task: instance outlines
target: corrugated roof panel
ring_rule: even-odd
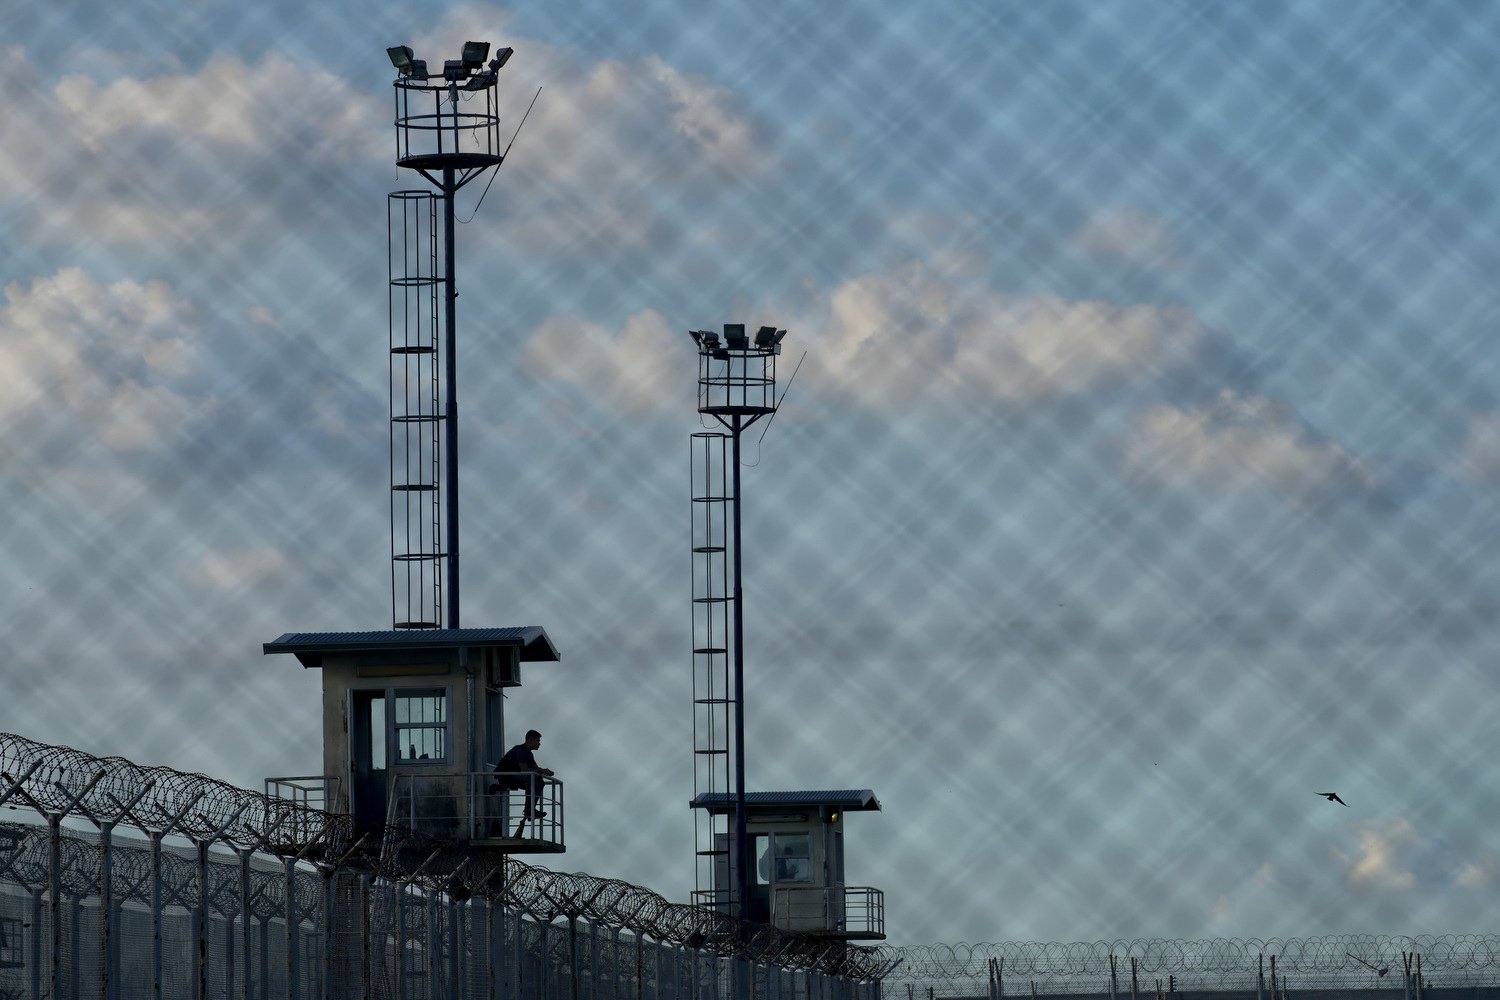
[[[263,654],[293,653],[301,657],[316,657],[322,654],[397,649],[436,649],[502,647],[521,646],[521,660],[532,662],[555,662],[560,657],[543,628],[539,626],[421,630],[390,630],[353,632],[287,633],[263,645]]]
[[[881,807],[872,790],[867,789],[825,790],[746,792],[746,807],[760,807],[819,806],[839,809],[845,811],[879,811]],[[693,808],[706,808],[713,812],[724,812],[733,808],[735,801],[734,793],[716,792],[701,794],[690,803]]]

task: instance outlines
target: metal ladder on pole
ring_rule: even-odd
[[[439,265],[439,195],[425,191],[397,191],[388,197],[388,231],[390,363],[390,453],[393,628],[400,629],[433,629],[443,627],[443,576],[444,562],[442,448],[444,413],[440,400],[439,307],[444,281]]]
[[[694,796],[731,793],[730,766],[731,712],[738,712],[730,677],[730,606],[733,599],[729,587],[729,507],[730,503],[729,434],[707,431],[691,435],[692,518],[692,602]],[[736,903],[728,871],[730,839],[729,816],[726,810],[695,809],[696,903],[709,904],[721,912],[733,914]]]

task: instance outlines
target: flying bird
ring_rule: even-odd
[[[1319,792],[1318,794],[1323,797],[1332,802],[1336,802],[1341,805],[1348,807],[1346,803],[1334,792]]]

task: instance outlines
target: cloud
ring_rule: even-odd
[[[1205,334],[1188,309],[1069,300],[1051,295],[1020,296],[999,292],[961,277],[937,273],[924,263],[907,263],[887,272],[863,275],[839,285],[813,311],[791,322],[809,347],[807,384],[830,397],[870,407],[958,398],[1018,404],[1093,389],[1110,379],[1166,368],[1188,358]],[[650,309],[632,316],[618,334],[575,318],[555,318],[539,328],[526,350],[532,372],[585,387],[633,413],[660,403],[680,384],[680,372],[669,363],[681,334]],[[772,315],[779,311],[772,307],[752,311]]]
[[[1362,824],[1355,834],[1355,846],[1348,852],[1335,848],[1331,853],[1343,868],[1343,879],[1353,888],[1365,890],[1391,890],[1401,892],[1420,889],[1440,893],[1456,888],[1482,888],[1493,884],[1500,865],[1493,856],[1470,859],[1460,857],[1439,838],[1422,833],[1409,819],[1399,817],[1384,822],[1372,821]]]
[[[187,567],[185,573],[188,582],[197,587],[221,590],[244,589],[264,584],[285,581],[290,576],[291,563],[283,553],[274,549],[245,549],[233,551],[208,553]]]
[[[1354,887],[1367,888],[1408,890],[1417,886],[1417,875],[1408,866],[1411,854],[1424,844],[1411,822],[1399,817],[1384,827],[1369,825],[1358,833],[1357,853],[1352,856],[1336,849],[1332,852],[1345,867],[1344,878]]]
[[[1459,464],[1461,474],[1470,479],[1483,482],[1500,479],[1500,413],[1491,411],[1474,413],[1470,418]]]
[[[660,313],[650,309],[630,316],[618,332],[572,317],[558,317],[548,320],[535,332],[524,349],[524,363],[533,374],[567,384],[626,413],[638,413],[669,403],[680,403],[683,392],[690,392],[691,356],[685,331],[677,332]],[[687,355],[687,366],[679,362]]]
[[[882,272],[863,275],[843,283],[828,296],[825,314],[801,319],[805,329],[817,331],[809,346],[808,380],[831,394],[868,407],[946,399],[1022,404],[1096,389],[1112,379],[1143,376],[1180,365],[1192,356],[1207,334],[1191,311],[1180,307],[1070,299],[1048,294],[1018,295],[997,290],[960,274],[940,273],[922,262],[910,262]]]
[[[505,69],[504,98],[517,106],[507,120],[516,123],[539,84],[544,88],[510,156],[506,203],[511,217],[504,227],[506,241],[533,251],[558,252],[585,249],[589,252],[646,245],[659,230],[692,229],[683,219],[711,216],[707,206],[743,180],[772,168],[761,124],[748,112],[740,95],[696,75],[682,72],[653,55],[581,65],[561,51],[536,41],[514,40],[516,55]]]
[[[80,269],[70,268],[27,284],[13,283],[5,289],[6,303],[0,307],[0,328],[7,334],[0,342],[0,425],[42,428],[65,414],[77,421],[76,431],[116,452],[138,451],[178,435],[214,407],[213,400],[184,391],[179,381],[194,366],[193,309],[163,282],[102,284]],[[11,434],[11,451],[20,447]]]
[[[795,342],[808,346],[807,391],[863,407],[954,400],[1024,403],[1092,390],[1113,379],[1165,369],[1186,360],[1206,334],[1189,310],[1179,308],[1069,300],[1053,295],[1013,295],[992,290],[961,275],[939,274],[923,263],[907,263],[887,272],[863,275],[841,284],[804,315],[787,321]],[[686,336],[652,309],[632,315],[619,332],[572,317],[551,318],[535,332],[525,351],[532,373],[572,384],[626,411],[637,412],[680,399],[685,377],[679,363]],[[788,311],[764,305],[746,313],[765,317],[786,316]]]
[[[1500,864],[1494,859],[1488,859],[1482,862],[1466,864],[1459,870],[1454,880],[1457,886],[1465,888],[1485,888],[1495,884],[1496,876],[1500,871]]]
[[[123,136],[140,137],[179,145],[168,153],[182,156],[184,140],[205,140],[224,149],[267,151],[271,147],[295,144],[302,160],[347,160],[376,157],[389,153],[389,142],[373,95],[356,92],[345,79],[325,70],[294,64],[278,53],[269,53],[254,65],[228,55],[216,55],[196,72],[164,75],[143,79],[125,78],[103,84],[85,75],[70,75],[59,81],[53,94],[58,108],[86,149],[95,152],[113,148]]]
[[[1224,389],[1214,401],[1194,409],[1163,405],[1149,408],[1138,420],[1124,448],[1124,466],[1137,480],[1171,486],[1197,486],[1228,491],[1261,485],[1298,500],[1310,500],[1331,492],[1352,491],[1369,494],[1375,487],[1374,477],[1364,463],[1337,443],[1317,435],[1297,421],[1288,407],[1272,399]]]
[[[22,199],[17,217],[21,232],[75,246],[92,242],[130,245],[199,240],[218,248],[228,239],[275,230],[278,218],[308,216],[309,206],[333,203],[326,184],[330,172],[361,163],[373,168],[390,158],[389,112],[376,93],[364,93],[333,72],[294,64],[274,52],[253,63],[219,54],[194,71],[105,80],[72,73],[45,90],[21,53],[11,50],[12,59],[0,58],[0,78],[24,95],[0,127],[0,162],[10,179],[7,197]],[[287,162],[305,169],[287,173]]]
[[[1085,253],[1098,258],[1113,258],[1148,266],[1172,266],[1176,260],[1175,240],[1165,221],[1137,210],[1106,209],[1094,213],[1076,231],[1073,238],[1076,245]]]

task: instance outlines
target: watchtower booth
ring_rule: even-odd
[[[323,774],[267,779],[268,792],[370,822],[403,825],[433,837],[516,853],[559,853],[565,850],[563,782],[536,774],[498,781],[494,768],[508,748],[504,715],[505,691],[521,685],[521,663],[558,661],[558,654],[542,627],[405,630],[345,633],[288,633],[263,646],[264,654],[293,653],[305,668],[321,668],[323,684]],[[542,817],[528,816],[526,798],[529,790]]]
[[[745,794],[748,855],[752,867],[748,877],[750,918],[784,930],[847,940],[884,940],[883,892],[875,888],[845,885],[843,822],[847,812],[877,811],[882,807],[871,790],[753,792]],[[732,847],[733,833],[716,834],[715,888],[695,901],[732,913],[737,859]],[[691,805],[728,818],[728,830],[735,830],[735,795],[715,791],[695,797]]]

